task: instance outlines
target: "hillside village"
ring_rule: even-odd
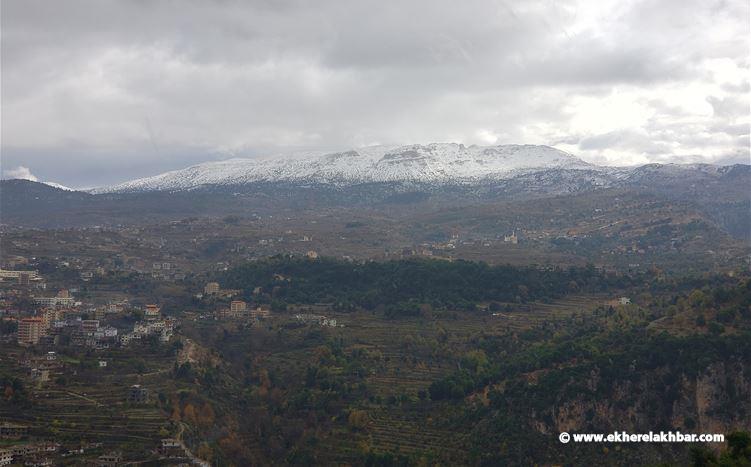
[[[86,262],[61,260],[49,276],[29,267],[37,266],[50,271],[50,264],[34,262],[32,258],[16,256],[4,259],[0,276],[0,343],[6,351],[0,359],[0,374],[16,374],[11,380],[5,380],[5,397],[14,400],[16,383],[25,385],[24,397],[50,397],[50,391],[62,392],[85,401],[89,400],[86,392],[75,392],[77,384],[92,385],[96,379],[113,377],[121,382],[108,388],[108,404],[123,408],[153,405],[154,398],[163,397],[159,387],[148,384],[146,375],[173,369],[168,365],[161,369],[151,368],[153,353],[167,355],[176,368],[195,360],[182,346],[191,341],[179,333],[183,323],[219,323],[258,327],[273,315],[267,295],[258,287],[252,291],[258,301],[247,302],[238,297],[242,291],[225,289],[213,280],[197,287],[185,282],[186,291],[191,294],[190,305],[177,311],[174,307],[165,313],[160,305],[148,302],[149,293],[110,293],[107,286],[97,286],[97,279],[113,273],[101,264],[90,270]],[[134,454],[108,450],[107,436],[90,441],[59,441],[45,425],[27,418],[23,411],[13,414],[0,410],[0,441],[0,465],[22,462],[26,465],[40,465],[77,462],[85,460],[102,466],[119,465]],[[190,464],[204,465],[181,440],[155,437],[142,445],[141,457],[172,463],[181,460]],[[157,284],[165,280],[184,280],[184,276],[166,275],[178,268],[168,262],[158,262],[138,276],[129,278],[135,283]],[[306,325],[336,326],[336,320],[312,314],[303,308],[285,320]],[[130,385],[116,375],[130,372],[137,374]],[[166,417],[158,433],[169,433],[170,420]]]

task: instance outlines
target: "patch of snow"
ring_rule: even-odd
[[[74,189],[54,182],[44,181],[46,182],[40,182],[42,183],[49,186],[67,191],[78,191]]]
[[[590,164],[570,154],[551,147],[530,145],[468,146],[452,143],[435,143],[427,145],[375,146],[328,154],[316,153],[298,154],[292,157],[249,159],[236,158],[217,162],[208,162],[150,177],[135,180],[112,186],[93,189],[92,193],[189,190],[206,185],[239,185],[257,182],[297,182],[348,185],[360,183],[377,182],[470,183],[508,179],[527,173],[551,169],[605,171],[609,169]]]

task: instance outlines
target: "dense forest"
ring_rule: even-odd
[[[229,288],[245,290],[246,297],[253,300],[252,291],[259,287],[277,300],[289,303],[329,303],[343,310],[355,306],[368,309],[384,306],[391,315],[417,314],[419,304],[429,305],[436,309],[455,309],[472,310],[479,303],[492,301],[518,303],[539,300],[550,300],[570,293],[599,292],[618,287],[627,287],[644,280],[634,275],[600,273],[591,265],[587,267],[555,268],[521,267],[506,265],[490,266],[481,262],[432,260],[424,259],[357,263],[324,258],[315,260],[286,256],[278,256],[265,260],[248,263],[225,273],[218,279]]]

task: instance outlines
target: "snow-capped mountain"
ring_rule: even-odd
[[[530,145],[472,146],[450,143],[436,143],[425,145],[412,145],[396,147],[376,146],[336,153],[304,155],[292,158],[238,159],[204,163],[178,170],[109,187],[94,189],[93,193],[164,191],[183,191],[208,186],[223,186],[242,185],[257,182],[291,182],[348,185],[373,182],[412,182],[436,184],[459,183],[478,183],[497,180],[504,180],[552,169],[583,171],[603,171],[607,169],[587,163],[570,154],[551,147]]]
[[[0,180],[0,208],[3,223],[47,227],[119,224],[133,222],[172,220],[205,215],[212,216],[235,215],[261,216],[324,209],[373,209],[397,216],[419,212],[555,197],[564,200],[573,195],[580,200],[597,191],[636,200],[644,194],[684,206],[696,206],[729,232],[747,238],[749,234],[748,188],[751,184],[751,166],[740,164],[725,166],[702,164],[650,164],[634,167],[604,167],[588,164],[573,156],[549,147],[529,146],[468,147],[448,144],[434,144],[424,146],[374,147],[333,154],[310,154],[292,158],[239,159],[201,164],[188,168],[89,192],[69,191],[43,183],[26,180]]]
[[[55,182],[46,181],[44,182],[40,182],[51,187],[60,189],[66,191],[77,191],[74,189],[66,186]]]

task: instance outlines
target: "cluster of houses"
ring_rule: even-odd
[[[231,298],[240,294],[242,291],[235,289],[222,289],[218,282],[208,282],[204,287],[203,294],[197,294],[197,298]]]
[[[127,300],[116,301],[100,306],[86,305],[76,299],[73,295],[78,289],[62,289],[52,295],[44,293],[46,289],[44,278],[35,271],[0,269],[0,282],[13,282],[12,287],[4,286],[0,291],[0,320],[16,322],[17,326],[16,340],[21,346],[38,345],[50,348],[63,344],[88,347],[94,349],[104,349],[128,344],[156,334],[161,342],[167,342],[172,337],[175,325],[174,320],[161,318],[159,306],[149,304],[143,308],[143,320],[135,323],[132,330],[127,331],[108,324],[113,321],[108,317],[123,315],[132,309]],[[177,268],[173,263],[161,262],[152,264],[155,270],[175,272]],[[30,312],[28,308],[20,307],[14,308],[16,303],[21,303],[25,296],[33,301],[36,311]],[[24,258],[13,259],[12,265],[26,264]],[[64,260],[62,266],[69,267],[70,263]],[[85,275],[82,280],[89,279],[94,276]],[[80,269],[84,264],[77,264]]]
[[[21,362],[22,365],[28,368],[30,380],[38,385],[49,381],[51,376],[55,376],[61,374],[63,369],[63,365],[54,351],[49,351],[46,355],[31,357]]]
[[[38,273],[37,271],[27,270],[10,270],[0,269],[0,281],[5,282],[15,282],[23,286],[29,286],[33,283],[36,285],[43,283],[42,277]]]
[[[19,323],[18,343],[22,345],[41,345],[49,347],[53,347],[59,344],[63,337],[72,345],[101,349],[113,347],[118,343],[118,329],[112,326],[104,325],[97,319],[83,319],[79,316],[72,316],[51,320],[47,318],[47,313],[43,316],[22,318]]]
[[[239,300],[232,300],[229,308],[223,308],[216,311],[214,318],[218,320],[260,320],[269,318],[271,313],[269,306],[263,306],[249,307],[246,302]]]
[[[517,245],[523,242],[520,235],[515,229],[509,234],[500,235],[494,238],[481,238],[460,240],[459,233],[453,232],[449,240],[444,242],[426,242],[416,246],[402,248],[396,252],[397,256],[404,258],[419,256],[429,257],[433,257],[441,259],[448,259],[447,254],[455,249],[459,246],[478,246],[491,247],[496,243],[501,241],[505,244],[510,245]]]
[[[182,463],[181,465],[195,465],[201,467],[210,467],[210,463],[202,460],[194,456],[180,440],[172,438],[166,438],[161,440],[158,450],[159,455],[164,458],[177,460],[178,459],[189,461],[189,464]]]
[[[58,465],[57,461],[74,456],[81,456],[91,449],[101,449],[102,443],[88,443],[72,449],[63,449],[59,443],[46,441],[42,442],[20,442],[21,439],[29,436],[29,426],[4,423],[0,425],[0,440],[8,440],[12,443],[17,440],[16,444],[7,444],[0,446],[0,466],[18,465],[35,466],[47,466]],[[181,461],[180,465],[194,465],[202,467],[210,467],[209,463],[194,456],[180,440],[172,438],[165,438],[160,440],[159,444],[153,453],[163,460],[169,459],[171,464]],[[103,467],[113,467],[123,465],[123,456],[121,451],[110,451],[90,460],[88,464]],[[134,402],[141,403],[144,396],[139,392],[140,387],[134,386],[131,390],[139,400]]]
[[[123,302],[110,304],[82,312],[79,306],[75,306],[67,291],[62,291],[53,299],[66,301],[46,305],[37,316],[22,317],[18,321],[17,342],[22,345],[41,345],[52,347],[60,344],[61,339],[74,346],[83,346],[96,349],[104,349],[126,344],[156,334],[161,342],[168,342],[172,336],[175,324],[173,319],[166,319],[161,316],[159,307],[155,305],[146,305],[143,309],[144,319],[135,323],[131,332],[121,333],[116,327],[106,324],[104,320],[110,315],[123,313],[126,309],[127,304]],[[95,319],[88,319],[92,314]]]
[[[146,305],[144,312],[144,319],[135,323],[132,331],[121,336],[120,341],[124,346],[134,341],[139,341],[144,338],[155,335],[158,336],[159,341],[165,343],[169,341],[173,335],[175,323],[175,319],[164,318],[161,316],[159,307],[155,305]]]
[[[57,453],[60,448],[59,443],[44,442],[39,443],[33,443],[13,445],[6,447],[0,447],[0,466],[15,464],[32,465],[54,465],[46,456]]]
[[[186,279],[186,273],[175,264],[170,262],[156,262],[152,263],[151,277],[157,280],[180,281]]]
[[[270,317],[271,312],[269,307],[265,305],[255,306],[250,306],[247,302],[238,299],[234,299],[229,302],[229,307],[218,308],[213,314],[204,314],[200,315],[200,319],[211,319],[224,321],[229,320],[245,321],[249,320],[253,321],[265,319]],[[196,295],[197,298],[206,299],[231,299],[241,293],[241,290],[231,289],[222,289],[219,283],[215,282],[209,282],[204,287],[203,292]],[[260,293],[260,287],[253,293],[256,294]]]
[[[185,312],[185,316],[190,317],[194,320],[198,319],[203,320],[228,321],[258,321],[268,319],[271,315],[271,309],[266,305],[251,307],[244,301],[234,300],[231,303],[229,308],[220,308],[211,313],[205,313],[197,314],[193,312]]]

